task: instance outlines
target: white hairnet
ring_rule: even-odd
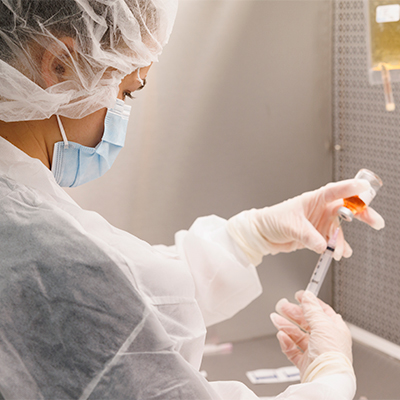
[[[81,118],[103,107],[111,107],[118,93],[118,86],[122,78],[139,67],[144,67],[157,60],[170,35],[176,14],[177,0],[0,0],[0,119],[5,122],[49,118],[53,113],[72,118]],[[69,72],[67,76],[62,75],[58,82],[49,85],[44,78],[43,59],[45,54],[53,54]]]

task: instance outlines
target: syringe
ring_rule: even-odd
[[[328,242],[327,248],[324,253],[320,257],[316,266],[306,290],[309,290],[317,296],[322,285],[331,263],[333,256],[336,244],[337,237],[340,229],[340,227],[338,227]]]

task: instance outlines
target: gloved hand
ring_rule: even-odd
[[[371,185],[365,180],[350,179],[334,183],[330,183],[314,191],[304,193],[296,197],[273,206],[260,209],[254,209],[242,212],[228,220],[228,232],[248,256],[255,266],[262,262],[262,255],[275,254],[282,252],[290,252],[298,249],[307,248],[319,253],[325,251],[327,244],[327,240],[340,223],[336,212],[343,204],[343,198],[357,195],[369,189]],[[384,220],[378,213],[368,206],[362,213],[358,214],[356,218],[368,224],[378,230],[384,227]],[[342,230],[340,230],[334,255],[335,260],[339,260],[342,256],[350,257],[353,251],[344,239]]]
[[[324,353],[331,355],[330,363],[324,364],[324,374],[331,367],[331,373],[352,371],[352,342],[350,332],[340,315],[335,312],[331,307],[320,300],[310,291],[301,291],[296,293],[296,298],[301,305],[292,304],[285,299],[280,300],[275,307],[278,313],[272,313],[270,317],[274,325],[279,331],[277,335],[282,350],[291,362],[298,367],[303,381],[305,374],[311,375],[310,367],[317,358],[322,361]],[[314,369],[319,366],[313,365]]]

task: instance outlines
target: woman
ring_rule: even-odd
[[[368,190],[368,182],[351,180],[338,182],[271,207],[243,212],[227,221],[215,216],[198,219],[189,230],[178,232],[174,247],[152,246],[129,234],[113,227],[97,214],[82,209],[60,188],[77,186],[96,178],[108,170],[123,146],[130,109],[122,100],[144,87],[149,70],[169,38],[176,12],[176,0],[0,0],[0,152],[1,262],[0,297],[0,392],[5,399],[222,399],[256,399],[256,395],[238,382],[207,382],[199,373],[206,327],[232,316],[260,294],[261,289],[255,268],[264,255],[292,251],[305,247],[320,253],[337,222],[336,212],[343,198]],[[297,295],[302,307],[281,301],[277,309],[289,319],[273,314],[271,318],[280,331],[278,337],[283,350],[301,370],[303,383],[291,387],[277,398],[284,399],[350,399],[354,393],[355,383],[351,362],[351,340],[344,324],[335,312],[308,293]],[[383,219],[369,207],[359,218],[377,229],[384,227]],[[340,232],[335,258],[351,256],[351,250]],[[311,333],[305,335],[290,319]]]

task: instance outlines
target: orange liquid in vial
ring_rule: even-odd
[[[360,213],[366,209],[367,205],[357,196],[353,196],[343,200],[344,202],[344,206],[353,212],[353,214],[357,214]]]

